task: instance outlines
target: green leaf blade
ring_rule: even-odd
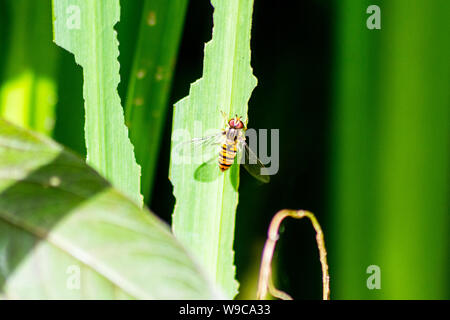
[[[141,187],[146,203],[150,203],[154,179],[156,172],[162,134],[167,117],[168,101],[175,63],[184,23],[184,19],[188,2],[187,0],[146,0],[143,8],[139,33],[127,94],[125,111],[126,121],[130,131],[130,138],[135,148],[137,162],[142,166],[142,178]]]
[[[32,1],[13,1],[9,0],[3,5],[11,9],[11,27],[3,32],[10,34],[8,45],[1,49],[6,52],[4,64],[5,66],[0,83],[0,115],[12,122],[23,127],[32,129],[48,135],[52,135],[55,122],[55,107],[57,100],[57,84],[56,77],[59,55],[57,49],[51,42],[51,25],[39,23],[51,20],[50,3],[46,2],[39,3]]]
[[[448,268],[449,192],[448,173],[450,160],[449,125],[450,98],[448,87],[450,76],[449,59],[448,24],[445,17],[450,8],[449,1],[430,1],[411,6],[404,0],[386,3],[381,6],[381,30],[370,30],[356,25],[364,26],[369,15],[360,15],[373,2],[365,1],[357,4],[350,0],[340,2],[337,13],[338,21],[336,49],[335,100],[333,108],[330,159],[331,168],[330,187],[331,238],[329,251],[337,253],[330,262],[332,277],[336,280],[334,296],[338,299],[448,299]],[[381,270],[381,290],[368,290],[368,283],[376,277],[367,268],[374,265]]]
[[[175,104],[172,138],[173,142],[170,171],[170,179],[173,185],[176,204],[173,216],[173,230],[178,239],[195,254],[210,275],[222,288],[230,298],[236,296],[238,284],[235,278],[233,243],[234,236],[235,214],[238,200],[239,166],[234,165],[224,173],[220,173],[216,162],[204,179],[198,174],[201,167],[197,164],[180,164],[175,161],[174,149],[180,141],[179,134],[187,131],[193,139],[203,136],[210,130],[223,128],[224,120],[220,112],[224,112],[231,117],[237,114],[247,119],[247,104],[252,91],[256,85],[256,79],[253,75],[250,63],[250,37],[253,0],[243,0],[221,1],[212,1],[214,8],[214,26],[212,39],[205,47],[204,70],[202,78],[191,85],[189,96]]]
[[[120,190],[136,202],[142,205],[142,197],[140,193],[140,168],[135,161],[133,146],[128,137],[128,131],[125,125],[123,111],[117,89],[119,81],[118,44],[116,33],[114,26],[119,20],[120,10],[119,1],[96,1],[80,0],[76,1],[60,0],[54,0],[53,4],[54,16],[54,28],[55,42],[62,47],[74,54],[76,62],[83,67],[84,80],[83,93],[86,113],[85,132],[87,152],[87,162],[95,168],[116,186]]]
[[[134,202],[130,201],[81,160],[51,141],[22,130],[0,120],[0,296],[11,299],[215,299],[223,297],[211,284],[202,271],[175,239],[165,224],[150,212],[140,209]]]

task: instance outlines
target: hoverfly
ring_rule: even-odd
[[[212,135],[200,138],[195,138],[179,145],[179,152],[184,155],[188,149],[193,156],[198,153],[215,152],[214,157],[209,160],[218,159],[218,166],[221,172],[224,172],[232,166],[236,158],[240,160],[240,153],[245,150],[245,161],[243,165],[250,174],[262,182],[268,183],[271,178],[267,175],[262,175],[261,170],[264,166],[247,144],[245,136],[246,127],[241,117],[235,116],[227,121],[224,129]],[[226,120],[226,116],[222,111],[222,114]]]

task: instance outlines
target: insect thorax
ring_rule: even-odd
[[[240,141],[244,137],[243,130],[241,129],[230,128],[226,130],[225,133],[227,144],[234,144]]]

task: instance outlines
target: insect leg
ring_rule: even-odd
[[[226,114],[223,110],[220,110],[221,113],[225,123],[225,127],[227,126],[228,122],[228,118]]]

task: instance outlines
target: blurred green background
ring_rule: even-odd
[[[252,64],[258,83],[249,104],[249,126],[255,128],[280,129],[280,169],[269,185],[261,186],[245,173],[241,174],[240,197],[237,216],[235,244],[237,275],[242,287],[238,298],[255,298],[261,252],[270,218],[281,208],[308,209],[315,213],[324,230],[329,257],[332,299],[450,299],[449,214],[450,83],[449,0],[338,1],[312,0],[284,2],[255,0],[252,36]],[[73,56],[52,43],[51,1],[0,0],[0,114],[12,121],[47,134],[84,156],[84,114],[82,92],[82,69],[74,63]],[[168,177],[172,104],[188,94],[189,84],[201,77],[204,45],[211,37],[212,8],[208,0],[191,0],[188,5],[171,88],[158,158],[150,159],[157,171],[149,207],[169,223],[175,201]],[[308,221],[286,220],[275,256],[276,285],[297,299],[321,299],[321,272],[313,230]],[[121,80],[118,91],[125,106],[144,0],[122,1],[121,21],[117,26],[120,48]],[[368,5],[378,5],[381,10],[381,30],[369,30],[366,25]],[[368,290],[366,269],[372,265],[380,266],[381,289]]]

